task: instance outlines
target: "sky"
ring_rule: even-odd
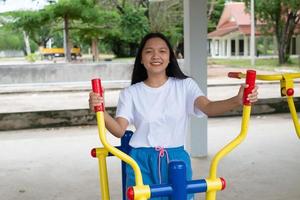
[[[0,13],[17,10],[25,10],[32,9],[34,10],[43,8],[47,3],[47,1],[45,0],[5,0],[7,1],[0,0]]]

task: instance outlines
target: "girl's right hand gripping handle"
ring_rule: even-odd
[[[250,101],[248,100],[247,99],[248,95],[251,93],[255,86],[256,75],[256,71],[252,70],[247,70],[246,79],[246,83],[248,86],[248,87],[244,89],[243,100],[243,104],[246,105],[251,105]]]
[[[101,97],[103,97],[103,92],[101,82],[102,81],[98,78],[99,79],[93,79],[91,80],[92,84],[92,89],[94,93],[96,93],[100,94]],[[104,105],[102,102],[100,106],[95,106],[94,108],[95,112],[104,112]]]

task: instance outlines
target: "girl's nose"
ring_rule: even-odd
[[[153,58],[158,58],[159,56],[159,52],[155,51],[154,50],[152,57]]]

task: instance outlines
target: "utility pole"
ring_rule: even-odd
[[[255,15],[254,11],[255,13],[254,4],[254,0],[251,0],[251,29],[250,47],[250,51],[251,63],[252,66],[255,66],[255,50],[256,52],[255,43]]]

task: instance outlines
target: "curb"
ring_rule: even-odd
[[[94,113],[87,109],[77,109],[73,110],[68,110],[46,111],[29,112],[9,113],[0,113],[0,131],[15,130],[23,129],[42,128],[48,128],[68,126],[96,125],[96,119]],[[252,108],[252,115],[260,115],[280,113],[290,113],[289,108],[286,99],[280,98],[271,98],[269,99],[262,99],[257,102]],[[242,108],[239,108],[215,117],[241,116],[242,112]],[[295,108],[300,108],[300,97],[294,97]],[[111,107],[106,109],[110,114],[114,115],[116,109],[115,107]]]

